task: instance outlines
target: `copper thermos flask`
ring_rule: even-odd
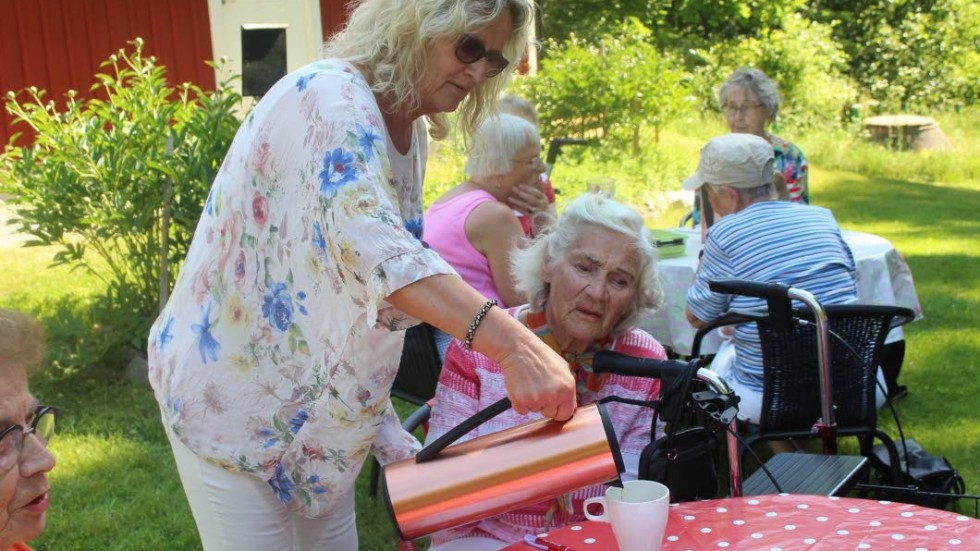
[[[537,420],[450,446],[454,442],[487,420],[510,408],[511,402],[505,398],[483,410],[453,429],[419,452],[417,456],[384,466],[382,477],[384,498],[397,534],[401,539],[410,540],[442,530],[481,520],[511,510],[557,497],[579,488],[605,483],[621,484],[620,477],[624,468],[612,424],[603,405],[595,403],[579,408],[569,421]]]

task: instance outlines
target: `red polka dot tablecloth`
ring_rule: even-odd
[[[921,551],[954,550],[980,550],[980,521],[969,516],[902,503],[837,497],[780,494],[739,498],[729,498],[671,505],[662,551],[731,549],[736,550],[791,551],[804,550],[898,550]],[[615,538],[607,523],[585,522],[553,531],[546,536],[548,540],[570,547],[573,551],[617,551]],[[506,548],[513,551],[535,549],[522,542]]]

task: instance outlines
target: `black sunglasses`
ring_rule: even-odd
[[[509,62],[499,51],[491,50],[487,50],[483,42],[476,38],[469,35],[463,35],[457,43],[455,50],[455,55],[460,62],[467,64],[475,63],[481,59],[486,58],[488,67],[485,76],[489,79],[500,74],[508,66]]]

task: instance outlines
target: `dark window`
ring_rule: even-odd
[[[281,78],[286,74],[287,63],[286,50],[286,26],[278,25],[250,25],[242,25],[242,88],[244,96],[261,97]]]

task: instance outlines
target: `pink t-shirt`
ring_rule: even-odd
[[[423,240],[457,271],[464,281],[489,299],[496,299],[501,307],[506,306],[496,287],[487,258],[472,245],[466,236],[465,223],[472,211],[481,204],[496,200],[491,194],[482,190],[475,190],[464,193],[445,202],[432,204],[424,215]]]

